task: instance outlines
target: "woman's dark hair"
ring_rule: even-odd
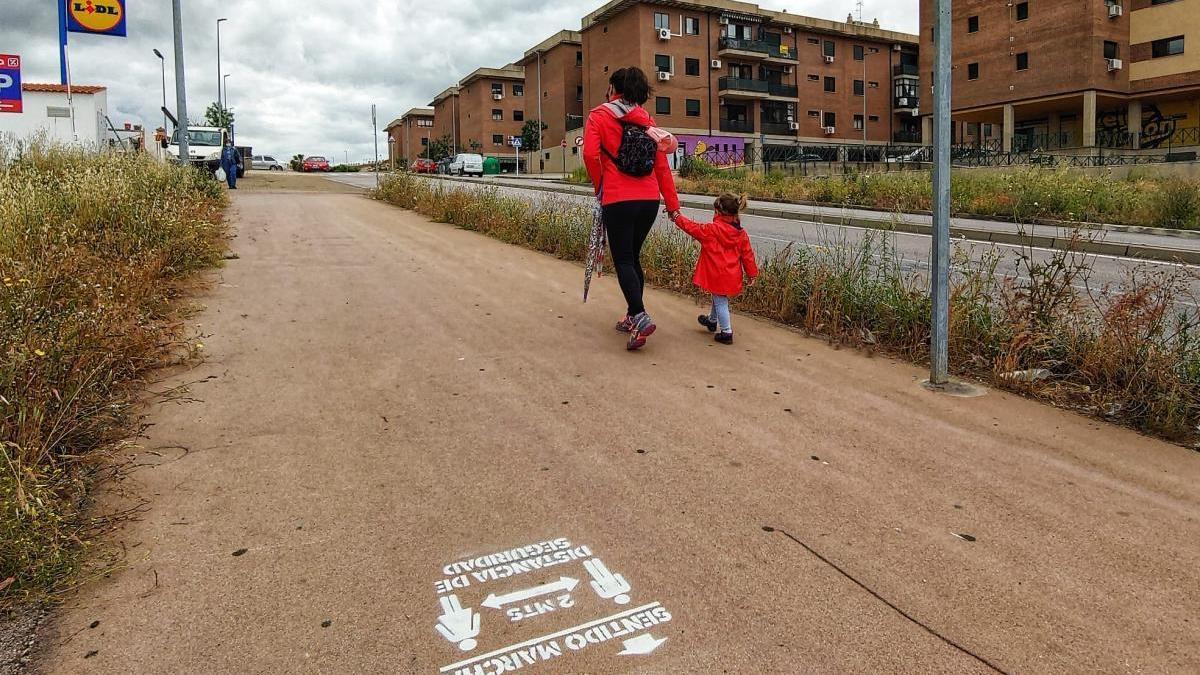
[[[639,67],[632,66],[617,70],[610,77],[609,83],[613,87],[615,92],[628,102],[640,105],[644,104],[648,101],[651,91],[649,83],[645,74]]]

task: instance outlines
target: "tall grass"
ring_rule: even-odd
[[[139,155],[94,154],[36,143],[22,146],[0,144],[0,442],[0,589],[0,602],[52,591],[70,578],[92,533],[104,521],[90,518],[84,508],[89,487],[107,451],[130,433],[130,404],[142,376],[178,352],[182,330],[173,301],[189,274],[219,264],[226,243],[220,215],[225,199],[219,184],[195,171],[162,165]]]
[[[1090,257],[1066,251],[1042,260],[1025,251],[1015,259],[1016,274],[999,275],[1000,253],[993,252],[981,259],[956,258],[951,297],[951,357],[959,375],[980,378],[998,387],[1017,391],[1180,442],[1200,442],[1200,320],[1194,310],[1184,312],[1188,273],[1137,271],[1126,290],[1078,291],[1089,274]],[[904,271],[887,233],[871,233],[859,243],[828,242],[822,247],[786,248],[760,262],[760,280],[737,299],[737,309],[811,331],[837,342],[891,353],[919,362],[927,360],[931,308],[924,279]],[[399,175],[384,182],[373,197],[455,225],[570,260],[583,260],[591,221],[591,210],[576,203],[554,200],[533,202],[488,190],[477,192]],[[690,281],[698,249],[679,233],[653,231],[643,252],[643,266],[652,285],[686,293],[697,293]]]
[[[1019,171],[970,170],[957,172],[952,178],[952,210],[959,215],[1104,223],[1184,229],[1200,229],[1200,181],[1142,173],[1119,179],[1109,174],[1093,175],[1065,169],[1030,168]],[[931,207],[931,181],[928,172],[852,173],[840,176],[816,177],[797,177],[778,172],[756,173],[743,170],[715,171],[693,160],[682,174],[677,187],[682,192],[706,194],[745,193],[753,198],[877,208],[893,211],[928,211]]]

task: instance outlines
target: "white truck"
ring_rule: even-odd
[[[215,172],[220,165],[221,153],[227,138],[227,130],[219,127],[195,126],[188,126],[189,161],[194,165],[206,167],[210,171]],[[165,147],[169,159],[179,161],[179,127],[175,131],[167,141]]]

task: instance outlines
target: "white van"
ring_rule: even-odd
[[[484,171],[483,166],[484,160],[482,156],[478,154],[462,153],[455,156],[449,167],[449,174],[462,176],[471,175],[482,177]]]
[[[206,167],[209,171],[215,171],[220,165],[221,153],[227,139],[227,132],[224,128],[196,126],[190,126],[188,130],[189,160],[193,165]],[[168,155],[177,161],[179,160],[179,129],[177,128],[165,146]]]

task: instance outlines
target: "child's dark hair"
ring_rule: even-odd
[[[615,92],[628,102],[640,105],[644,104],[648,101],[651,91],[648,80],[644,72],[639,67],[632,66],[619,69],[612,74],[609,81]]]
[[[714,210],[724,215],[737,217],[747,206],[748,202],[746,195],[738,195],[731,193],[723,193],[714,201]]]

